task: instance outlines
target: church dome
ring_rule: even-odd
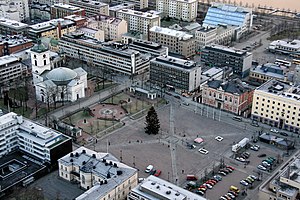
[[[39,39],[37,42],[38,43],[34,45],[31,49],[31,51],[38,53],[40,53],[48,51],[48,48],[42,43],[41,42]]]
[[[68,68],[62,67],[58,67],[60,68],[56,68],[50,71],[46,76],[49,80],[51,80],[56,83],[56,84],[61,85],[67,84],[75,78],[76,78],[77,74],[76,72]]]

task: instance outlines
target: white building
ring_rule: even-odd
[[[95,39],[99,41],[103,41],[105,40],[104,35],[104,31],[96,29],[86,27],[82,27],[76,30],[76,31],[80,33],[82,33],[87,37],[93,39]]]
[[[197,14],[198,1],[196,0],[171,0],[173,1],[165,0],[157,0],[156,5],[156,10],[163,13],[164,16],[168,16],[168,17],[177,19],[185,21],[195,21]]]
[[[87,190],[85,193],[76,198],[76,200],[112,200],[110,199],[118,200],[125,199],[131,189],[137,185],[137,181],[138,177],[137,170],[124,164],[120,162],[112,155],[108,153],[99,153],[88,149],[84,147],[80,147],[71,153],[63,157],[58,160],[59,166],[59,176],[64,179],[68,181],[75,181],[80,183],[80,187]]]
[[[74,6],[79,7],[84,9],[87,17],[92,17],[98,15],[109,15],[109,6],[107,3],[99,2],[101,1],[89,0],[85,0],[81,1],[77,0],[69,0],[69,4]]]
[[[154,26],[160,26],[160,16],[158,15],[153,11],[145,12],[137,11],[129,9],[124,9],[117,12],[117,17],[123,19],[127,21],[128,25],[128,31],[137,31],[141,33],[141,34],[148,35],[149,29],[153,27]]]
[[[300,40],[287,41],[281,40],[278,40],[271,42],[268,48],[270,52],[275,52],[287,54],[293,53],[297,53],[300,54]]]
[[[30,16],[29,13],[29,9],[28,0],[2,0],[0,6],[0,17],[8,18],[9,19],[19,21],[28,20]]]
[[[73,70],[63,67],[56,68],[51,70],[50,57],[50,51],[41,44],[36,44],[31,50],[32,72],[33,76],[33,80],[35,87],[37,100],[47,103],[53,103],[57,101],[75,101],[80,98],[85,98],[85,88],[87,88],[87,73],[81,68],[77,68]]]
[[[131,190],[131,191],[128,195],[127,200],[160,200],[164,199],[173,200],[206,200],[206,198],[202,197],[199,195],[189,191],[169,182],[154,176],[151,175],[148,177],[142,182],[137,186]]]
[[[11,152],[16,150],[20,150],[28,154],[29,154],[43,163],[49,163],[56,164],[58,159],[57,156],[62,156],[68,154],[72,149],[72,145],[71,138],[61,133],[49,128],[42,125],[38,124],[15,113],[11,112],[4,115],[0,116],[0,158],[5,155]]]

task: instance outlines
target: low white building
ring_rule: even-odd
[[[59,166],[59,176],[64,179],[68,181],[74,181],[80,183],[80,187],[87,190],[86,192],[76,198],[76,200],[118,200],[125,199],[128,194],[132,188],[134,188],[137,184],[138,177],[137,170],[120,162],[112,155],[108,153],[99,153],[91,150],[84,147],[80,147],[71,153],[63,157],[58,160]]]
[[[271,42],[268,48],[270,52],[275,52],[287,54],[293,53],[297,53],[300,54],[300,40],[287,41],[281,40],[278,40]]]
[[[105,37],[104,39],[104,31],[91,28],[86,27],[82,27],[78,29],[77,28],[77,32],[82,33],[87,37],[93,39],[95,39],[99,41],[104,41]]]
[[[51,69],[50,58],[50,52],[45,46],[39,43],[31,49],[31,57],[33,80],[36,92],[36,96],[37,100],[47,103],[54,103],[58,101],[75,101],[80,98],[85,98],[85,88],[87,88],[87,73],[81,68],[77,68],[73,70],[68,68],[62,67]]]

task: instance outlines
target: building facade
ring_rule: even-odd
[[[164,46],[168,47],[170,53],[178,54],[183,56],[187,58],[192,56],[195,55],[195,50],[196,42],[195,38],[192,37],[194,36],[181,31],[177,31],[172,29],[159,27],[160,26],[155,26],[150,29],[150,41],[158,43]]]
[[[151,54],[152,57],[157,57],[165,55],[168,55],[168,48],[161,45],[160,44],[145,40],[141,40],[135,39],[131,41],[129,41],[129,48],[140,52],[144,54]]]
[[[253,67],[250,69],[249,80],[259,83],[263,83],[271,79],[279,80],[283,81],[287,81],[286,73],[284,69],[279,65],[272,63],[267,63],[265,64]]]
[[[148,35],[149,33],[149,29],[150,29],[155,26],[160,26],[160,16],[151,11],[147,12],[135,11],[136,10],[126,9],[122,9],[124,10],[117,11],[117,16],[118,18],[126,20],[128,25],[128,31],[136,31],[142,33],[140,34]]]
[[[236,32],[235,38],[238,39],[252,28],[253,17],[252,10],[251,8],[247,8],[235,6],[227,4],[217,3],[214,2],[210,8],[208,9],[207,13],[203,22],[203,26],[214,26],[216,27],[220,25],[229,25],[237,27]]]
[[[69,4],[73,6],[75,6],[81,8],[85,10],[85,14],[87,17],[91,17],[99,15],[109,15],[109,6],[107,3],[99,2],[101,1],[87,0],[81,0],[83,1],[75,0],[69,0]]]
[[[300,40],[287,41],[281,40],[278,40],[271,42],[268,48],[270,52],[278,53],[289,54],[298,53],[299,56],[300,52]]]
[[[29,26],[30,25],[28,25],[24,23],[18,22],[18,21],[5,18],[0,18],[0,33],[4,35],[27,35],[27,30]]]
[[[167,89],[180,93],[193,91],[199,88],[200,85],[201,69],[194,61],[185,60],[169,56],[160,56],[150,61],[150,83],[159,87],[160,87],[161,91]]]
[[[300,123],[300,91],[299,86],[294,86],[284,82],[276,80],[269,80],[254,91],[252,114],[253,119],[270,125],[277,128],[289,130],[289,131],[299,133]]]
[[[6,18],[8,19],[15,20],[19,22],[29,20],[30,15],[29,14],[29,9],[28,0],[3,0],[1,1],[0,10],[0,17]]]
[[[208,82],[202,86],[202,103],[218,109],[222,110],[246,117],[251,114],[251,109],[253,94],[253,89],[242,83],[239,79],[223,82],[223,80],[212,80]]]
[[[188,21],[188,22],[197,20],[196,19],[197,15],[198,1],[196,0],[176,0],[172,1],[166,0],[157,0],[156,5],[156,10],[160,12],[162,12],[163,16],[173,18],[184,21]]]
[[[65,55],[69,57],[79,59],[91,63],[96,67],[104,70],[113,71],[119,73],[130,75],[140,74],[149,69],[150,56],[128,48],[129,47],[120,43],[102,43],[91,39],[85,38],[83,34],[69,34],[62,37],[59,43],[60,50],[65,53]]]
[[[0,133],[0,157],[15,151],[19,150],[28,154],[32,156],[39,161],[53,166],[57,166],[57,161],[58,159],[72,151],[72,143],[71,138],[61,133],[25,118],[12,112],[0,116],[1,126]]]
[[[52,19],[63,18],[67,16],[72,15],[85,16],[85,10],[79,7],[73,6],[66,4],[53,4],[55,5],[51,6],[51,17]]]
[[[11,35],[4,36],[6,35],[0,35],[0,56],[3,56],[12,54],[23,50],[28,49],[33,46],[32,40],[31,40],[27,38],[22,35],[17,35],[9,36]]]
[[[242,77],[246,77],[249,73],[250,69],[252,65],[252,54],[247,52],[248,51],[241,50],[220,45],[212,45],[208,46],[205,46],[201,51],[201,60],[205,65],[219,67],[230,67],[233,69],[233,73],[238,75]]]
[[[126,21],[123,19],[112,17],[107,16],[103,15],[100,15],[96,16],[91,20],[89,22],[87,26],[87,27],[102,31],[104,35],[104,39],[107,41],[111,40],[114,41],[119,41],[122,39],[122,35],[125,33],[127,33],[128,27],[127,21]]]
[[[138,180],[138,175],[137,170],[122,163],[118,161],[115,157],[108,153],[99,153],[88,149],[84,147],[80,147],[71,153],[63,157],[58,160],[59,166],[59,176],[63,179],[69,181],[75,181],[80,183],[80,187],[86,190],[86,192],[76,198],[76,200],[90,200],[88,199],[98,200],[113,199],[117,200],[126,199],[126,197],[132,188],[136,187]]]
[[[148,177],[137,186],[131,190],[131,191],[128,195],[127,200],[144,200],[163,199],[184,199],[202,200],[206,200],[206,198],[184,189],[173,184],[169,182],[159,178],[152,175]]]
[[[129,9],[134,10],[135,6],[135,4],[133,3],[120,3],[122,4],[118,4],[114,6],[110,6],[109,9],[109,16],[112,17],[117,17],[117,12],[122,10],[125,9]]]

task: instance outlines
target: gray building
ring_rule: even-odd
[[[211,46],[206,46],[201,52],[201,61],[206,64],[204,65],[219,67],[230,67],[233,69],[233,73],[243,77],[247,76],[252,65],[252,54],[246,51],[238,49],[226,47],[227,46],[217,45],[209,45]]]
[[[1,57],[0,58],[0,85],[5,85],[5,86],[9,87],[9,83],[21,78],[26,72],[27,68],[19,61],[19,59],[13,56],[3,56]],[[3,88],[1,88],[1,93]]]
[[[120,43],[108,43],[100,42],[96,40],[87,38],[82,34],[73,33],[64,35],[59,42],[59,48],[67,57],[79,59],[89,63],[96,67],[107,70],[128,75],[133,75],[142,73],[149,68],[150,59],[150,55],[143,54],[138,51],[128,48],[128,46]]]
[[[164,55],[168,55],[168,47],[165,47],[160,44],[153,42],[145,40],[134,40],[129,43],[129,48],[135,50],[136,50],[142,53],[146,54],[150,54],[152,58],[153,57],[156,57]]]
[[[174,91],[179,93],[186,92],[194,91],[195,89],[199,88],[200,84],[201,70],[200,66],[197,66],[196,62],[188,60],[180,59],[175,57],[167,56],[160,56],[150,61],[150,80],[151,84],[158,86],[162,89],[162,88],[166,88]]]

